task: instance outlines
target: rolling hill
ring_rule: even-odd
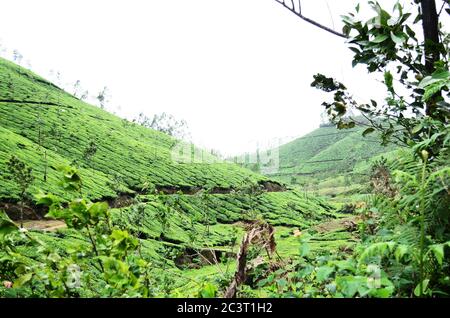
[[[299,185],[307,189],[315,191],[322,195],[334,196],[340,194],[351,194],[363,192],[366,184],[371,162],[382,155],[390,156],[396,148],[392,145],[388,146],[382,146],[377,135],[372,134],[363,138],[362,133],[366,127],[358,126],[348,130],[339,130],[333,126],[325,125],[303,136],[283,145],[278,148],[279,156],[279,170],[266,176],[291,185]]]

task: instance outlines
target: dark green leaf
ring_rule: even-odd
[[[375,129],[371,127],[370,127],[366,129],[365,129],[362,134],[364,136],[365,136],[375,131]]]
[[[19,288],[26,284],[29,280],[30,281],[33,275],[33,273],[28,273],[24,275],[15,280],[14,284],[12,285],[16,288]]]
[[[388,39],[389,37],[387,35],[381,34],[377,36],[370,42],[377,43],[381,43]]]
[[[397,44],[402,44],[405,40],[405,38],[401,35],[397,35],[395,34],[391,31],[390,35],[392,40]]]
[[[393,92],[393,77],[389,70],[388,71],[384,73],[384,77],[385,83],[389,91]]]
[[[18,230],[18,228],[16,224],[12,221],[4,211],[0,210],[0,238],[1,238],[8,234]]]
[[[328,278],[330,274],[334,272],[334,268],[329,266],[322,266],[318,268],[316,272],[316,277],[319,282],[322,282]]]

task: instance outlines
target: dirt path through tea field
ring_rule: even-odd
[[[353,215],[348,217],[336,219],[334,220],[321,223],[312,228],[316,230],[320,233],[328,232],[333,231],[340,229],[350,229],[355,228],[357,227],[357,223],[362,219],[360,218],[362,217]]]
[[[53,232],[59,229],[67,227],[65,223],[65,222],[57,220],[24,220],[23,223],[24,228],[30,230],[38,230],[48,232]],[[17,224],[20,225],[20,223],[16,221]]]

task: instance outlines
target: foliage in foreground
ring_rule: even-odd
[[[261,278],[257,284],[271,296],[290,297],[404,297],[422,296],[450,297],[450,228],[448,215],[450,199],[448,190],[450,183],[450,170],[448,166],[448,152],[427,166],[426,152],[420,163],[411,154],[405,153],[400,159],[383,167],[392,170],[385,185],[389,191],[379,191],[373,195],[367,206],[360,210],[361,220],[358,231],[361,240],[352,253],[331,253],[327,251],[319,255],[312,255],[309,251],[307,234],[301,238],[300,259],[292,264],[289,269],[283,269]]]
[[[41,194],[37,195],[37,202],[49,207],[48,217],[64,220],[69,228],[77,230],[83,237],[87,237],[89,241],[71,245],[70,249],[62,253],[53,247],[40,240],[24,229],[19,229],[3,211],[1,215],[0,242],[3,250],[0,265],[0,271],[5,278],[14,280],[13,289],[6,295],[13,296],[38,297],[42,296],[51,297],[71,297],[90,296],[113,297],[145,297],[150,295],[150,288],[149,273],[151,266],[139,253],[140,242],[127,232],[114,226],[111,221],[109,208],[107,203],[92,203],[80,198],[73,199],[67,206],[63,205],[61,199],[51,194]],[[17,251],[17,245],[30,245],[38,250],[37,259],[26,258]],[[81,180],[75,171],[65,181],[66,188],[81,189]]]

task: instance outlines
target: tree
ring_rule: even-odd
[[[87,90],[86,90],[81,94],[80,99],[84,101],[88,99],[89,95],[89,91]]]
[[[432,295],[435,289],[428,286],[435,285],[441,289],[440,282],[432,281],[435,274],[426,273],[425,267],[431,268],[429,254],[434,254],[442,266],[444,255],[444,246],[448,244],[448,214],[445,214],[446,221],[442,222],[439,211],[443,208],[448,212],[448,186],[446,182],[449,176],[448,164],[450,133],[449,121],[450,117],[449,91],[450,87],[450,74],[448,64],[448,54],[450,35],[445,32],[439,19],[445,7],[450,5],[450,1],[443,0],[438,12],[435,0],[413,0],[412,5],[417,11],[414,20],[412,13],[404,12],[404,8],[399,2],[395,3],[391,14],[374,1],[367,2],[376,14],[368,20],[358,18],[360,6],[356,5],[355,12],[342,17],[344,24],[342,35],[347,38],[349,46],[353,53],[353,66],[360,64],[365,65],[369,73],[382,74],[387,93],[384,104],[379,105],[373,100],[368,104],[358,103],[347,90],[344,84],[322,74],[315,74],[312,86],[335,95],[332,101],[323,103],[332,122],[342,129],[354,127],[358,121],[350,116],[346,117],[351,109],[356,109],[369,121],[363,136],[378,130],[384,144],[393,141],[409,146],[421,161],[421,165],[417,165],[416,159],[410,167],[419,167],[420,172],[413,173],[397,170],[400,190],[389,188],[387,171],[382,171],[382,187],[387,188],[391,195],[385,196],[389,204],[380,204],[388,221],[385,225],[406,223],[412,229],[418,229],[420,240],[418,247],[414,244],[402,246],[412,255],[413,266],[419,268],[417,277],[411,279],[418,280],[413,294],[417,296]],[[396,246],[396,241],[371,244],[361,255],[368,254],[382,246]],[[401,210],[406,212],[401,222],[395,217],[389,216],[389,206],[393,208],[394,214]],[[421,22],[422,35],[415,33],[415,25]],[[410,207],[400,207],[395,200],[411,203]],[[434,179],[440,179],[439,187],[433,188]],[[393,198],[393,191],[399,191],[399,199]],[[281,2],[292,11],[296,12],[291,0],[292,8]],[[443,271],[441,267],[436,270],[441,275],[445,275]],[[431,225],[440,224],[439,230]],[[450,8],[446,8],[445,12],[450,15]]]
[[[13,60],[18,64],[20,65],[22,61],[23,57],[23,55],[16,49],[14,50],[13,51]]]
[[[105,86],[98,94],[96,98],[99,102],[101,110],[102,109],[104,109],[106,105],[109,101],[109,99],[110,97],[108,88]]]
[[[213,199],[211,195],[212,189],[213,191],[213,186],[207,186],[196,194],[196,196],[198,196],[200,200],[200,204],[203,215],[203,223],[205,227],[206,231],[206,236],[209,237],[210,233],[210,225],[213,224],[215,220],[212,220],[214,217],[213,213],[211,213],[211,207],[213,204]]]
[[[158,209],[157,210],[155,214],[155,219],[160,223],[161,227],[160,239],[163,240],[163,239],[167,233],[171,226],[170,217],[172,210],[172,202],[169,201],[172,199],[165,197],[167,196],[162,193],[162,192],[157,195],[158,202],[159,201],[162,205],[162,207]]]
[[[39,114],[38,117],[36,121],[36,124],[38,128],[38,141],[37,139],[38,144],[38,148],[39,152],[41,152],[43,156],[44,166],[44,174],[43,178],[44,182],[47,182],[48,162],[47,154],[47,150],[44,145],[46,137],[45,126],[45,122],[41,117]]]
[[[20,190],[20,220],[21,222],[20,227],[23,228],[23,220],[24,216],[23,213],[25,201],[26,193],[27,190],[34,180],[33,171],[31,167],[29,167],[23,162],[15,156],[12,156],[7,164],[9,172],[11,175],[12,179],[18,186]]]
[[[73,88],[73,95],[74,97],[78,97],[81,93],[80,94],[81,88],[81,82],[82,81],[78,80],[74,83]]]
[[[435,0],[415,0],[412,5],[417,11],[414,20],[411,13],[404,12],[404,7],[396,1],[391,14],[374,1],[368,2],[375,13],[373,17],[367,20],[358,19],[360,6],[355,7],[355,12],[342,17],[344,25],[342,33],[336,34],[348,39],[349,46],[353,53],[353,66],[365,64],[369,73],[382,73],[388,96],[382,106],[372,99],[368,105],[357,102],[347,90],[344,84],[322,74],[316,74],[311,85],[326,92],[334,92],[333,101],[323,103],[331,122],[341,129],[351,128],[358,124],[369,126],[364,132],[364,136],[378,130],[384,144],[392,141],[412,147],[417,153],[425,149],[432,154],[429,158],[433,159],[448,139],[449,128],[448,124],[450,115],[448,102],[450,82],[450,74],[448,70],[448,47],[450,40],[449,34],[444,32],[439,19],[448,1],[443,1],[441,8],[437,13]],[[298,8],[302,8],[299,0],[295,6],[293,1],[287,2],[276,0],[305,20]],[[357,110],[366,118],[367,122],[362,123],[348,114],[352,109]],[[412,29],[422,20],[423,39]],[[331,33],[339,33],[311,21],[306,20]],[[409,93],[401,95],[399,87]]]
[[[276,0],[277,2],[281,4],[300,18],[305,21],[330,33],[331,33],[340,37],[347,38],[347,35],[346,35],[321,24],[309,18],[305,17],[302,13],[302,11],[301,0]]]
[[[142,111],[137,118],[132,121],[135,122],[142,126],[162,132],[167,134],[176,138],[184,139],[189,136],[189,131],[187,123],[185,120],[178,120],[172,115],[164,112],[160,114],[156,114],[151,118],[147,117]]]
[[[237,195],[245,197],[248,204],[245,213],[248,219],[252,221],[257,220],[261,215],[261,214],[258,208],[260,199],[262,195],[266,192],[265,188],[259,183],[252,180],[248,178],[246,178],[241,185],[235,192]]]
[[[82,160],[86,162],[91,163],[92,158],[94,157],[97,152],[97,145],[95,141],[91,140],[90,140],[88,144],[84,150],[82,157]]]

